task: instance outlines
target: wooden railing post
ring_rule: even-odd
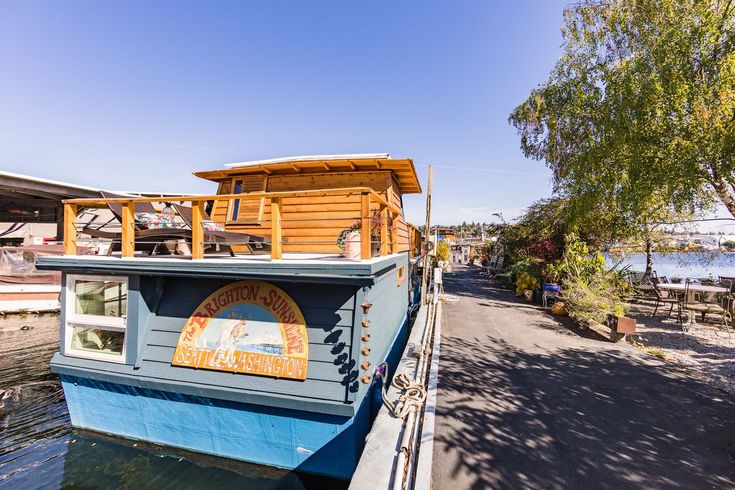
[[[271,259],[282,259],[282,254],[282,197],[271,197]]]
[[[204,233],[203,222],[205,201],[192,201],[192,221],[191,225],[192,233],[192,246],[191,251],[192,255],[192,259],[202,259],[204,256]]]
[[[381,204],[380,211],[381,226],[380,233],[380,255],[384,256],[388,255],[388,221],[389,217],[388,208]]]
[[[360,229],[361,241],[361,259],[369,259],[372,257],[371,244],[371,237],[370,194],[368,193],[363,193],[361,201],[361,225]]]
[[[129,201],[122,203],[122,220],[121,247],[122,257],[133,257],[135,250],[135,202]]]
[[[78,209],[76,204],[72,204],[64,203],[64,229],[63,233],[64,245],[64,255],[76,255],[77,251],[77,213]]]
[[[389,215],[391,219],[390,234],[390,251],[392,255],[398,250],[397,241],[398,240],[397,236],[398,216],[392,212],[390,212]]]

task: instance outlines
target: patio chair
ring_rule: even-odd
[[[179,241],[187,238],[192,239],[190,230],[175,227],[169,228],[146,229],[141,224],[136,222],[135,229],[136,248],[146,252],[150,255],[154,254],[162,244],[169,240]],[[118,202],[108,202],[107,205],[113,217],[105,223],[94,227],[89,223],[82,228],[81,232],[91,237],[111,240],[112,244],[107,251],[108,256],[115,250],[120,250],[122,231],[109,231],[104,228],[116,221],[122,224],[122,204]],[[158,212],[150,202],[136,203],[136,213],[148,213],[153,214]],[[99,192],[104,199],[124,198],[129,196],[119,195],[103,191]]]
[[[630,287],[634,290],[637,297],[643,299],[647,299],[655,296],[654,287],[650,280],[643,272],[630,271],[627,276]]]
[[[180,226],[146,229],[142,223],[135,220],[135,231],[136,249],[146,252],[150,255],[155,254],[163,244],[173,241],[177,242],[184,241],[190,243],[192,238],[192,230]],[[104,227],[116,220],[122,224],[122,202],[108,202],[107,205],[114,218],[102,225],[94,228],[88,225],[83,228],[81,232],[95,238],[111,239],[112,244],[107,250],[108,255],[121,248],[122,231],[104,231]],[[205,242],[223,246],[233,256],[235,255],[230,244],[242,244],[247,246],[252,253],[249,243],[255,239],[251,235],[241,234],[229,234],[226,238],[217,231],[217,236],[205,230]],[[136,203],[136,213],[159,214],[153,205],[147,202]],[[103,199],[110,199],[130,197],[101,191]]]
[[[270,243],[266,242],[264,236],[246,234],[215,229],[210,227],[209,229],[205,229],[205,241],[210,241],[224,246],[235,245],[243,245],[247,246],[250,253],[255,255],[256,252],[265,252],[270,253],[271,247]],[[175,204],[173,206],[177,213],[188,227],[191,228],[193,219],[191,207]],[[205,212],[204,221],[211,221],[210,217]],[[231,247],[230,248],[231,255],[233,253]]]
[[[502,271],[502,269],[504,262],[504,256],[500,255],[502,256],[499,256],[496,263],[494,267],[488,267],[488,278],[492,278],[496,277],[498,273]]]
[[[497,255],[494,255],[489,258],[487,265],[481,269],[483,270],[479,273],[482,275],[490,275],[491,268],[492,269],[494,269],[497,263],[498,257]]]
[[[673,311],[673,307],[680,305],[680,299],[678,295],[671,291],[666,291],[659,288],[657,284],[666,283],[660,279],[665,279],[667,278],[652,277],[649,282],[655,295],[656,304],[652,316],[654,318],[660,305],[665,304],[670,304],[669,317]]]
[[[698,284],[698,281],[687,279],[685,287],[685,293],[683,299],[683,309],[687,311],[697,312],[701,314],[702,321],[704,322],[707,314],[720,315],[722,318],[722,325],[728,329],[732,319],[731,307],[732,297],[731,291],[733,286],[732,280],[725,280],[719,281],[718,286],[724,288],[729,292],[699,292],[696,299],[690,292],[690,284]]]
[[[719,276],[719,279],[720,283],[724,283],[728,281],[732,284],[731,288],[730,289],[731,294],[735,294],[735,277],[727,276]]]

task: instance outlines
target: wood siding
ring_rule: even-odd
[[[372,287],[363,288],[355,285],[300,283],[268,281],[287,292],[298,305],[306,320],[309,345],[308,377],[304,381],[173,366],[171,362],[180,333],[188,318],[208,295],[230,282],[230,280],[129,275],[129,303],[134,306],[129,311],[127,331],[128,339],[126,364],[120,364],[66,356],[62,348],[61,357],[54,362],[54,372],[140,386],[233,400],[318,411],[324,409],[324,404],[334,404],[353,411],[359,405],[369,385],[359,381],[359,376],[372,374],[374,367],[385,358],[397,335],[408,305],[407,281],[397,281],[397,269],[408,264],[407,253],[384,261]],[[367,316],[360,306],[364,300],[373,304]],[[366,371],[360,369],[361,360],[369,360],[372,368]],[[370,328],[364,328],[361,322],[367,318],[372,322]],[[371,348],[370,356],[362,356],[361,348]],[[367,332],[371,338],[366,341],[361,337]]]
[[[314,196],[283,199],[282,223],[284,243],[283,252],[326,253],[341,253],[336,244],[337,238],[342,230],[351,226],[360,219],[360,194],[332,196]],[[266,191],[273,192],[354,187],[368,187],[373,189],[390,203],[402,206],[397,183],[391,171],[363,171],[361,172],[338,172],[318,174],[311,173],[267,176],[266,183]],[[231,207],[226,201],[216,201],[213,207],[212,220],[225,224],[227,230],[270,237],[271,208],[269,200],[265,199],[262,207],[261,221],[250,223],[235,223],[228,219]],[[236,176],[231,180],[222,182],[218,192],[229,191],[234,181],[241,178]],[[404,251],[408,248],[401,244],[396,251]],[[374,212],[380,210],[377,204],[371,208]]]

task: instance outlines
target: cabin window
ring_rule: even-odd
[[[66,281],[65,330],[65,353],[70,356],[91,358],[116,362],[124,362],[128,298],[128,279],[112,276],[68,275]]]
[[[262,219],[264,204],[264,198],[258,199],[233,199],[230,203],[228,213],[228,223],[241,224],[254,224],[259,225]],[[266,188],[266,176],[258,175],[239,177],[233,179],[231,189],[231,194],[239,194],[255,192],[263,192]]]

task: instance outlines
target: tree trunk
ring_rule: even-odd
[[[716,193],[729,212],[735,217],[735,190],[731,184],[730,184],[724,179],[720,177],[715,168],[710,167],[711,173],[711,183]]]
[[[653,261],[652,252],[653,254],[653,241],[651,235],[649,234],[646,239],[646,267],[644,277],[650,277],[652,273]]]

